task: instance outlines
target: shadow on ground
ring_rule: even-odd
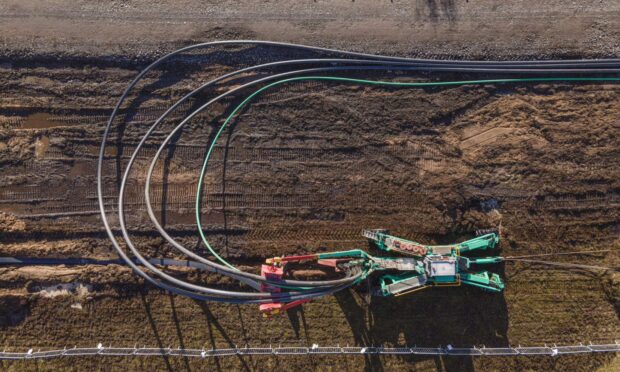
[[[375,297],[368,303],[353,291],[344,291],[335,295],[359,345],[370,345],[395,346],[400,345],[430,347],[443,346],[466,347],[483,345],[498,347],[507,345],[508,315],[504,295],[489,293],[466,287],[454,287],[452,288],[430,288],[408,296],[387,298]],[[469,371],[474,369],[471,357],[454,357],[446,358],[434,357],[439,370],[458,371]],[[366,360],[366,370],[382,370],[382,364],[379,355],[367,355]],[[422,357],[404,357],[414,362]]]

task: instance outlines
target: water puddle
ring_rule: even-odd
[[[53,117],[49,114],[45,113],[38,113],[27,116],[21,127],[24,129],[40,129],[52,127],[54,123],[50,119]]]
[[[43,129],[56,127],[67,126],[75,125],[75,124],[68,122],[61,117],[57,116],[47,113],[37,113],[26,116],[21,125],[21,129]]]

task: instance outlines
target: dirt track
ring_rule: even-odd
[[[620,222],[619,86],[598,84],[500,85],[443,89],[387,89],[327,84],[297,84],[271,92],[247,110],[220,144],[216,165],[208,172],[204,217],[209,237],[236,262],[254,267],[271,255],[368,246],[358,234],[363,227],[386,227],[396,234],[431,243],[465,239],[477,229],[503,225],[501,251],[504,256],[610,248],[610,253],[578,257],[587,264],[618,266]],[[557,1],[534,6],[528,1],[493,7],[484,4],[420,1],[410,8],[397,2],[378,8],[358,1],[341,5],[309,3],[297,13],[288,5],[274,12],[273,5],[231,5],[231,9],[163,4],[115,3],[106,8],[85,2],[72,7],[60,0],[56,6],[4,3],[0,33],[5,51],[0,70],[0,212],[0,256],[81,257],[114,257],[97,215],[94,172],[102,125],[121,91],[147,59],[185,43],[221,38],[259,38],[291,41],[393,54],[485,59],[618,56],[618,5],[575,6]],[[263,321],[254,307],[205,304],[143,288],[128,269],[118,267],[40,268],[0,268],[0,343],[8,349],[89,345],[101,342],[122,346],[145,345],[205,347],[251,344],[344,345],[349,344],[493,346],[612,341],[620,335],[618,275],[563,271],[509,264],[498,269],[508,282],[505,294],[498,296],[467,288],[439,289],[391,300],[375,300],[367,305],[357,292],[349,292],[311,303],[277,321]],[[218,368],[332,368],[478,370],[539,368],[552,370],[609,368],[612,354],[561,358],[446,359],[385,357],[227,358],[207,362]],[[208,115],[192,122],[165,161],[166,189],[158,173],[154,201],[167,200],[162,218],[173,235],[188,246],[198,247],[193,217],[194,182],[210,131]],[[218,55],[210,69],[182,66],[177,71],[151,77],[140,98],[149,98],[129,111],[131,124],[122,134],[125,145],[110,150],[106,171],[108,195],[112,196],[117,173],[145,126],[194,84],[248,58],[247,52]],[[139,188],[142,177],[136,172],[128,201],[134,208],[129,223],[145,252],[164,254],[168,251],[146,221]],[[109,359],[113,367],[201,369],[206,361],[156,358],[135,359]],[[51,297],[41,296],[40,291],[63,282],[93,285],[90,293]],[[98,359],[39,362],[38,368],[94,368]],[[16,369],[34,368],[31,363],[4,363]],[[373,29],[373,37],[360,33],[361,27]],[[196,79],[174,85],[182,76]],[[559,22],[541,26],[548,17]]]

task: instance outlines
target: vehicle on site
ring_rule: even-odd
[[[469,285],[493,292],[501,292],[504,288],[504,284],[499,275],[485,271],[469,271],[474,266],[500,263],[505,259],[499,256],[470,258],[462,255],[476,251],[484,251],[495,248],[499,242],[498,232],[490,232],[460,243],[447,245],[426,245],[391,235],[387,230],[363,230],[361,234],[382,251],[404,255],[411,257],[375,257],[362,250],[353,250],[297,256],[276,257],[268,259],[261,269],[261,273],[266,279],[277,282],[285,277],[287,265],[294,263],[306,263],[314,261],[319,265],[332,267],[337,271],[347,271],[354,267],[361,268],[364,273],[357,282],[372,277],[374,285],[369,289],[371,294],[377,296],[400,296],[433,286],[452,286]],[[309,301],[309,300],[287,302],[276,302],[260,305],[260,310],[267,316],[274,315]],[[272,285],[263,285],[261,289],[266,292],[283,293],[285,288]]]

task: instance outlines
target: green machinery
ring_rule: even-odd
[[[395,252],[412,257],[375,257],[360,249],[293,256],[276,257],[268,259],[261,268],[262,276],[274,282],[280,281],[285,275],[285,268],[288,264],[314,261],[320,265],[333,267],[337,271],[361,270],[363,274],[355,283],[374,275],[377,285],[370,288],[373,295],[382,296],[399,296],[433,286],[457,286],[464,284],[473,286],[494,292],[501,292],[505,285],[497,274],[485,271],[469,272],[471,266],[499,263],[503,261],[502,257],[469,258],[461,255],[474,251],[493,249],[499,243],[499,235],[494,232],[485,234],[458,244],[446,245],[425,245],[393,236],[384,230],[363,230],[362,235],[386,252]],[[271,316],[302,304],[310,300],[300,300],[286,303],[276,302],[260,305],[260,311],[266,316]],[[262,290],[266,292],[282,292],[286,289],[271,285],[263,285]]]
[[[505,285],[497,274],[485,271],[475,272],[468,271],[473,266],[498,263],[503,261],[502,257],[467,258],[461,254],[475,251],[492,249],[499,243],[499,237],[496,232],[489,233],[461,243],[449,245],[425,245],[390,235],[384,230],[364,230],[362,234],[382,250],[414,256],[410,258],[386,258],[372,257],[375,266],[374,271],[381,270],[390,271],[379,277],[379,287],[376,293],[384,296],[401,295],[425,288],[432,285],[458,285],[465,284],[481,288],[488,291],[501,292]]]

